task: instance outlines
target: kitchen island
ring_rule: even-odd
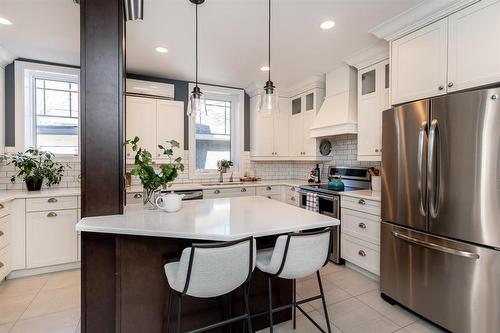
[[[158,210],[132,209],[121,215],[83,218],[76,227],[82,234],[82,332],[164,332],[164,322],[169,287],[163,269],[165,262],[179,258],[182,250],[195,242],[227,241],[252,236],[257,237],[258,248],[272,247],[277,236],[295,231],[309,230],[338,225],[338,220],[263,197],[247,197],[186,201],[179,212],[169,213]],[[200,299],[187,297],[183,309],[183,330],[187,331],[218,321],[229,315],[229,303],[234,314],[242,312],[242,290],[235,290],[230,298]],[[252,278],[250,299],[252,315],[266,311],[267,292],[265,275],[256,270]],[[292,281],[275,279],[273,289],[274,306],[290,303],[292,298]],[[267,327],[266,316],[254,318],[254,329]],[[276,314],[276,323],[291,318],[291,309]],[[235,325],[235,333],[242,329]],[[228,328],[221,328],[218,332],[225,332]]]

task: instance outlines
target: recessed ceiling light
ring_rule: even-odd
[[[164,47],[156,47],[155,50],[159,53],[167,53],[168,51],[168,49]]]
[[[330,29],[334,27],[335,26],[335,22],[333,21],[329,20],[327,21],[326,21],[322,23],[321,22],[320,28],[324,30]]]
[[[5,18],[1,17],[0,18],[0,24],[5,25],[11,25],[12,23],[11,21]]]
[[[271,69],[267,66],[264,66],[259,69],[262,71],[268,71]]]

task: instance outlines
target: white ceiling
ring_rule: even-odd
[[[272,80],[284,88],[312,75],[324,73],[338,66],[343,58],[376,42],[376,38],[369,34],[368,30],[394,16],[414,6],[423,0],[273,0],[272,47]],[[200,81],[210,83],[244,87],[256,82],[265,82],[267,74],[260,71],[260,66],[267,65],[267,0],[207,0],[199,9],[199,25]],[[194,5],[187,0],[145,0],[145,14],[144,21],[127,22],[127,67],[130,72],[186,80],[194,80]],[[0,15],[11,20],[14,24],[10,26],[0,26],[0,45],[19,57],[79,65],[79,7],[70,0],[0,0]],[[331,18],[337,24],[332,30],[320,30],[320,22]],[[170,52],[161,55],[154,51],[155,46],[165,46]]]

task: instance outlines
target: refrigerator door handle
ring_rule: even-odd
[[[465,251],[451,248],[440,245],[430,242],[414,238],[400,233],[401,232],[393,231],[392,233],[394,237],[398,238],[409,243],[410,243],[424,247],[442,252],[467,258],[474,259],[478,259],[480,258],[479,254]]]
[[[417,183],[419,203],[419,210],[421,215],[425,217],[426,215],[427,207],[423,181],[424,173],[424,142],[426,134],[427,122],[422,122],[419,132],[418,145],[418,159],[417,157],[418,165],[418,172]]]
[[[434,118],[431,123],[429,134],[428,162],[428,175],[427,182],[429,206],[429,211],[432,218],[437,218],[439,210],[439,196],[440,188],[438,179],[439,171],[439,160],[437,156],[438,145],[439,135],[438,121]]]

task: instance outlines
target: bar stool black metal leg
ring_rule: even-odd
[[[176,332],[179,333],[181,333],[181,326],[182,308],[182,296],[180,295],[178,295],[178,305],[177,322],[177,328]]]
[[[327,326],[328,333],[331,333],[331,327],[325,299],[324,294],[323,288],[319,271],[316,272],[319,287],[321,295],[321,297],[323,308],[325,314],[325,318]]]
[[[268,292],[269,310],[269,332],[272,333],[273,333],[273,316],[272,297],[272,281],[271,277],[268,277]]]
[[[170,326],[171,310],[171,306],[173,295],[174,297],[173,291],[169,286],[169,291],[167,294],[168,298],[167,307],[167,319],[166,332],[169,333],[170,331]]]
[[[292,290],[293,296],[293,328],[295,331],[296,327],[296,301],[297,303],[296,296],[296,279],[293,279],[293,292]]]
[[[245,330],[245,323],[248,324],[248,331],[249,333],[253,333],[250,310],[249,303],[249,285],[245,286],[244,295],[245,306],[247,317],[246,322],[244,322],[244,326],[243,333]]]

